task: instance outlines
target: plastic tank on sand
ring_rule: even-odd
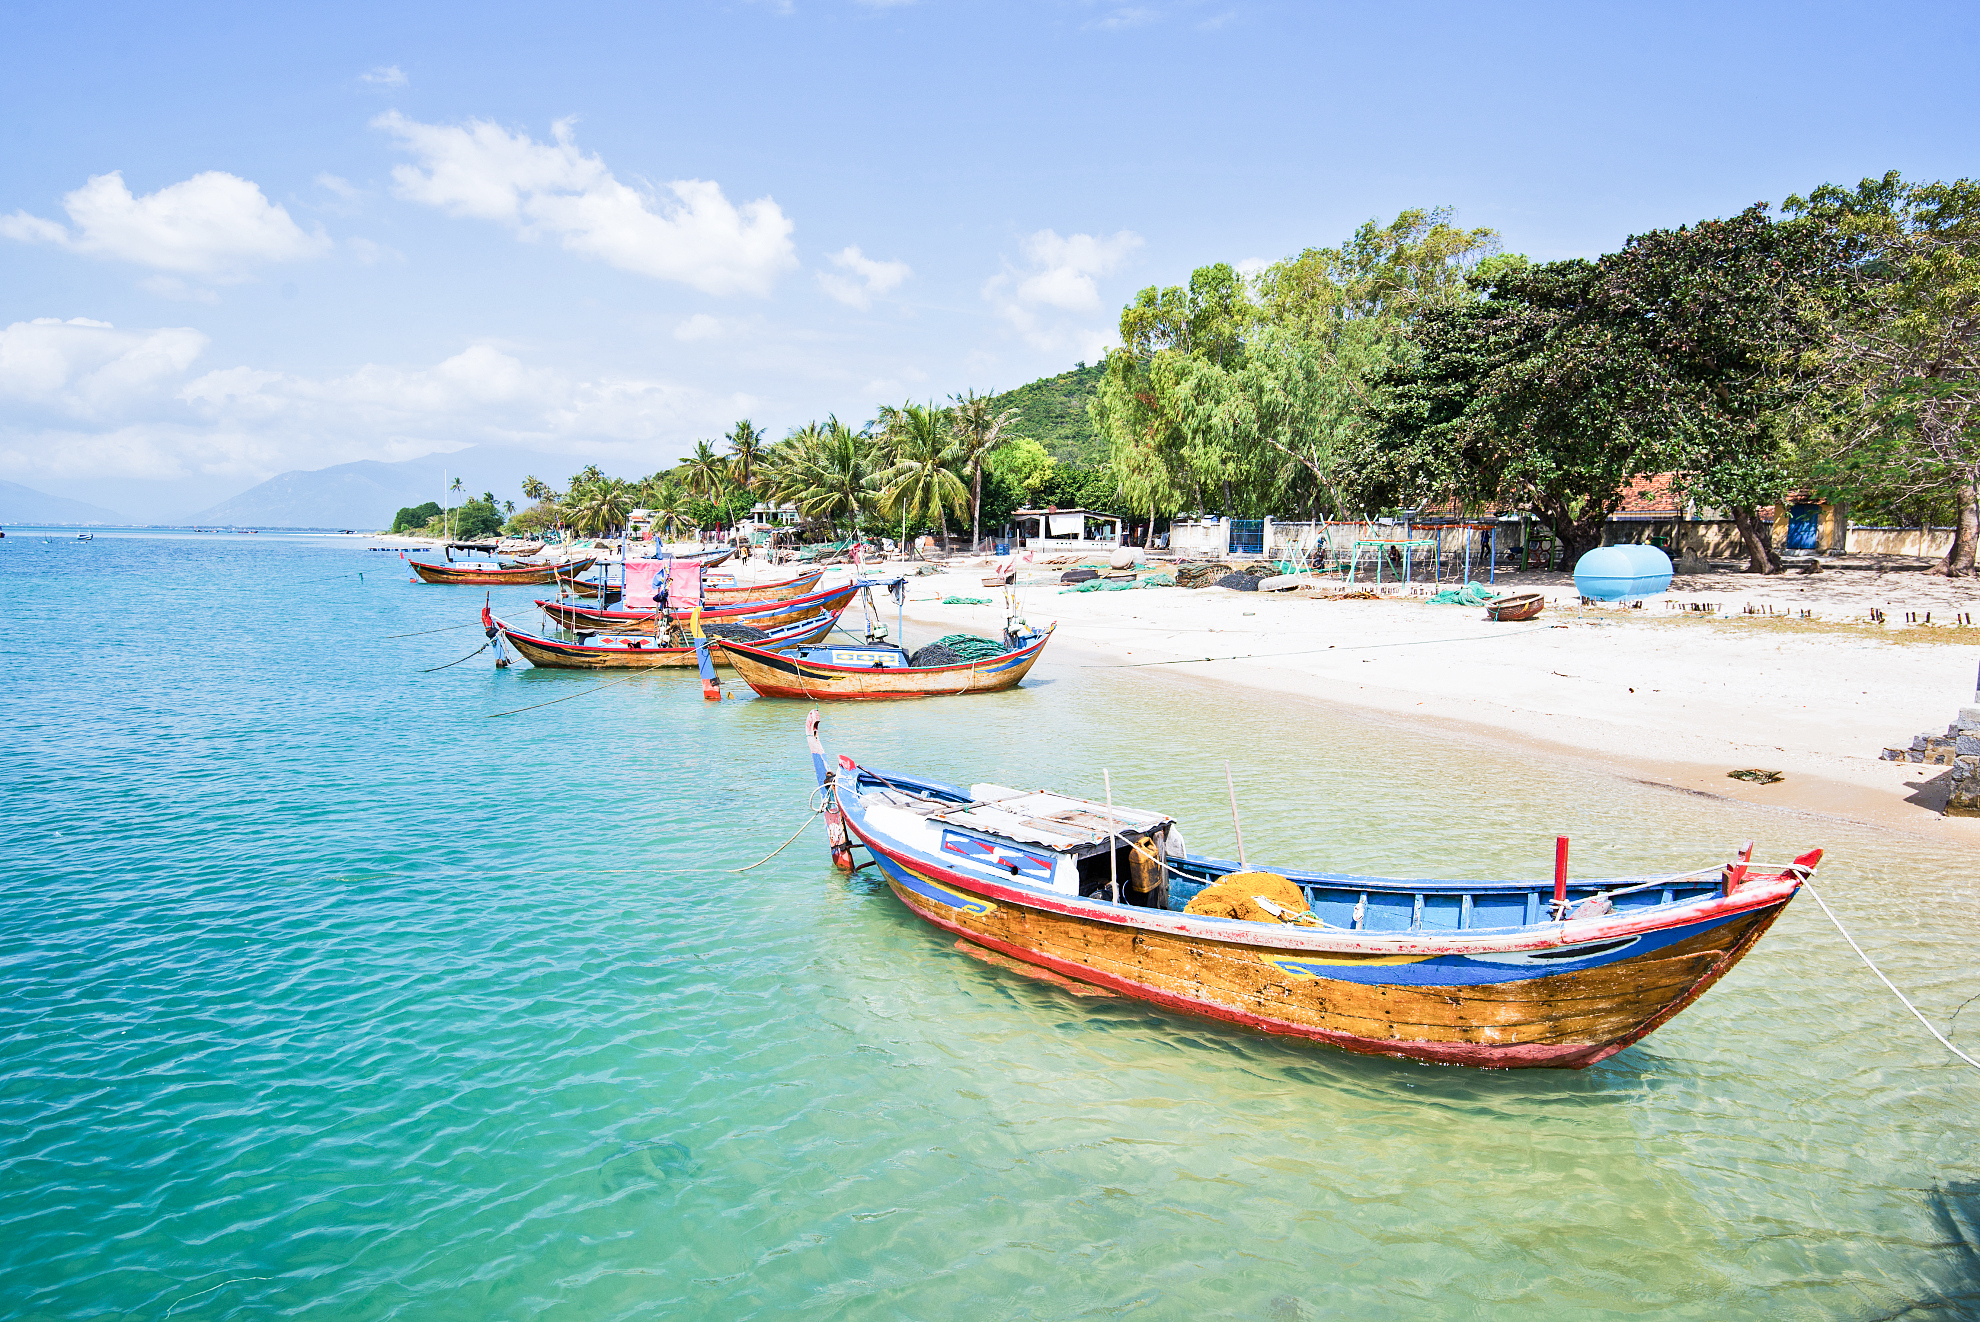
[[[1672,563],[1666,553],[1654,546],[1626,544],[1598,548],[1585,553],[1575,565],[1574,580],[1578,594],[1595,600],[1610,601],[1640,598],[1668,591],[1673,571]]]

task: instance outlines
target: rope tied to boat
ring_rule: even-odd
[[[487,651],[492,644],[485,642],[482,646],[465,656],[441,666],[425,669],[418,673],[434,673],[463,663],[484,651]]]
[[[1802,883],[1840,934],[1862,961],[1939,1043],[1965,1063],[1976,1069],[1980,1069],[1980,1062],[1953,1044],[1944,1034],[1940,1033],[1868,956],[1861,948],[1815,889],[1810,878],[1804,877]]]
[[[768,862],[797,840],[823,810],[822,805],[816,805],[816,797],[814,793],[814,806],[810,808],[804,820],[796,831],[774,850],[755,863],[742,868],[728,870],[732,875],[749,872]]]

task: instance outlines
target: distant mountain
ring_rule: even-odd
[[[1096,466],[1107,459],[1107,445],[1095,431],[1087,415],[1087,404],[1094,395],[1103,371],[1101,365],[1081,365],[1075,369],[1022,386],[994,397],[998,409],[1017,406],[1021,416],[1014,429],[1016,434],[1037,440],[1054,458],[1062,462]]]
[[[127,516],[87,502],[51,495],[12,482],[0,481],[0,523],[107,524],[124,524],[130,521]]]
[[[398,509],[431,501],[449,502],[448,489],[454,477],[461,477],[466,497],[492,491],[499,500],[521,501],[520,482],[531,471],[556,483],[573,461],[534,451],[479,446],[400,462],[358,461],[316,470],[297,470],[283,473],[191,517],[194,523],[252,527],[282,527],[375,530],[389,528]]]

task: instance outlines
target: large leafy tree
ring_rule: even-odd
[[[1368,437],[1359,468],[1364,495],[1378,503],[1415,505],[1443,498],[1473,505],[1510,498],[1527,502],[1559,539],[1566,566],[1600,543],[1603,525],[1620,506],[1633,479],[1671,467],[1672,449],[1650,399],[1659,387],[1641,342],[1620,331],[1600,299],[1601,270],[1593,263],[1578,259],[1502,271],[1482,303],[1450,303],[1425,310],[1413,335],[1416,353],[1389,373],[1380,427]]]
[[[1786,210],[1834,235],[1851,257],[1845,297],[1834,302],[1823,348],[1829,385],[1857,407],[1835,430],[1843,463],[1866,471],[1892,495],[1902,498],[1950,495],[1958,513],[1954,540],[1940,571],[1953,576],[1973,575],[1980,546],[1980,182],[1968,179],[1915,185],[1894,172],[1849,189],[1829,184],[1788,202]]]
[[[1447,210],[1413,209],[1384,226],[1370,220],[1339,248],[1310,248],[1259,273],[1249,285],[1228,265],[1200,268],[1186,287],[1143,290],[1121,316],[1122,349],[1109,355],[1090,413],[1134,506],[1173,512],[1189,502],[1203,509],[1217,496],[1224,512],[1237,515],[1305,508],[1340,513],[1349,494],[1340,467],[1373,425],[1385,370],[1408,348],[1407,329],[1425,310],[1471,299],[1481,265],[1497,253],[1498,236],[1489,229],[1459,230]]]
[[[1813,389],[1812,354],[1821,343],[1827,300],[1846,270],[1844,249],[1823,226],[1774,223],[1762,203],[1729,218],[1635,236],[1620,251],[1600,259],[1596,293],[1619,369],[1649,373],[1639,397],[1649,411],[1638,425],[1666,436],[1681,489],[1703,504],[1726,509],[1740,531],[1754,572],[1779,572],[1781,565],[1755,507],[1780,500],[1789,486],[1796,410]]]

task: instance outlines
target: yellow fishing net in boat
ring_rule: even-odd
[[[1249,871],[1231,874],[1204,889],[1186,905],[1184,912],[1194,915],[1267,922],[1314,922],[1301,889],[1285,877],[1262,871]],[[1276,912],[1259,903],[1260,897],[1281,912]]]

